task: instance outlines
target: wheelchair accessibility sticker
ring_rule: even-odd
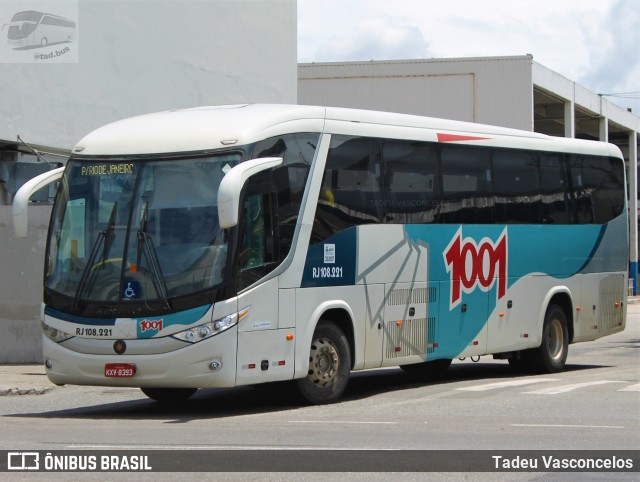
[[[123,292],[123,297],[127,299],[135,299],[139,297],[140,291],[140,283],[134,280],[125,280],[125,286]]]

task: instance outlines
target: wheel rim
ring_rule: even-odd
[[[548,348],[549,356],[554,360],[559,360],[562,358],[564,349],[564,340],[562,323],[555,317],[551,322],[549,326],[548,337]]]
[[[316,339],[311,347],[310,358],[309,377],[314,384],[324,386],[332,382],[336,377],[338,373],[339,359],[337,348],[329,339],[323,338]]]

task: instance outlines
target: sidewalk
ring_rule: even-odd
[[[13,395],[38,395],[43,394],[57,387],[48,380],[45,371],[43,364],[21,364],[19,365],[0,365],[0,396]]]

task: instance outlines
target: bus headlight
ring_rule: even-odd
[[[73,335],[67,333],[50,326],[42,322],[42,327],[44,335],[51,340],[56,343],[60,343],[72,337]]]
[[[250,306],[238,312],[210,322],[189,329],[172,335],[170,335],[174,338],[191,343],[195,343],[216,335],[236,325],[241,320],[247,316],[251,307]]]

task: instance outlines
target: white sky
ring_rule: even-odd
[[[298,62],[304,62],[498,56],[532,54],[535,61],[598,93],[635,92],[635,99],[607,97],[623,107],[632,107],[635,114],[640,115],[640,6],[639,0],[298,0]]]

